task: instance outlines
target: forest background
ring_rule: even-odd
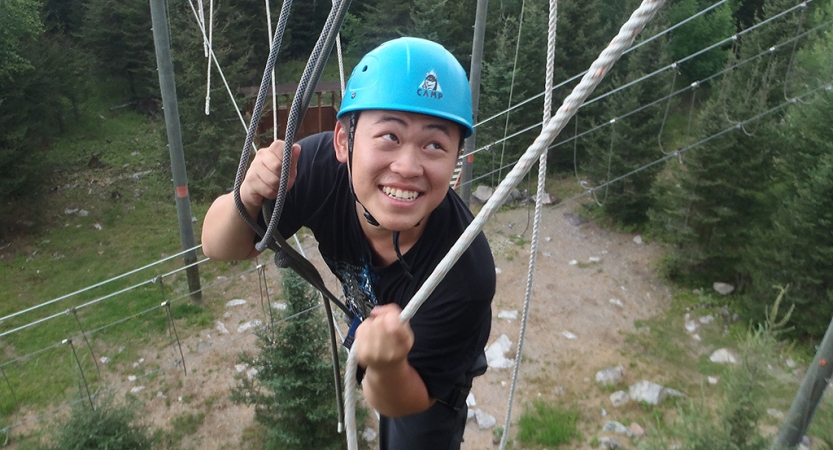
[[[793,337],[820,337],[833,313],[833,143],[828,119],[833,113],[829,83],[833,65],[829,0],[801,4],[793,0],[730,0],[624,57],[551,147],[549,171],[559,177],[574,177],[597,198],[587,212],[610,225],[641,232],[669,245],[661,273],[682,286],[700,286],[723,280],[737,286],[732,309],[758,322],[775,286],[790,286],[784,301],[797,307],[792,317]],[[38,220],[32,205],[54,188],[56,174],[90,163],[88,155],[49,152],[81,120],[86,105],[105,102],[117,108],[138,110],[150,121],[162,120],[148,3],[141,0],[0,0],[0,181],[2,240],[24,231],[19,222]],[[540,105],[533,100],[498,118],[494,115],[541,92],[544,78],[548,2],[541,0],[500,0],[489,4],[477,141],[475,183],[496,185],[539,131]],[[188,1],[169,0],[168,9],[185,152],[192,196],[197,203],[207,201],[231,187],[243,131],[221,82],[211,84],[212,113],[205,116],[206,66],[202,37]],[[430,1],[354,0],[341,35],[348,64],[382,41],[405,34],[440,41],[469,68],[476,0]],[[568,78],[585,70],[638,3],[634,0],[560,0],[554,98],[559,102],[578,81]],[[213,49],[239,106],[246,104],[242,88],[258,86],[269,48],[262,1],[228,0],[214,2]],[[296,2],[278,63],[278,82],[294,83],[332,5],[322,1]],[[712,5],[704,0],[673,0],[638,38],[645,39]],[[607,181],[632,172],[627,178],[606,185]]]

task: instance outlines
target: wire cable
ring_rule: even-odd
[[[660,37],[709,12],[727,2],[729,0],[722,0],[699,12],[651,37],[646,39],[638,44],[633,46],[624,52],[623,55],[635,50],[642,46],[647,44]],[[557,89],[573,81],[580,79],[588,71],[584,71],[568,79],[553,87],[551,90]],[[546,93],[542,92],[534,96],[529,98],[515,105],[512,110],[522,106],[543,96]],[[502,111],[490,117],[481,121],[474,125],[476,127],[492,120],[510,111]]]
[[[72,292],[56,298],[0,318],[0,323],[6,320],[38,309],[58,302],[79,294],[83,293],[134,274],[183,255],[202,247],[199,244],[195,247],[182,251],[170,256],[156,261],[136,269],[124,273],[103,281]],[[0,337],[4,336],[9,333],[2,333]]]

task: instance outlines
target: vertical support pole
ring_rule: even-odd
[[[170,45],[169,29],[164,0],[150,0],[150,5],[152,20],[152,29],[156,54],[159,80],[167,131],[168,143],[175,190],[178,219],[181,237],[181,243],[183,250],[193,249],[196,245],[193,228],[187,178],[182,143],[182,138]],[[191,250],[184,254],[184,261],[186,266],[190,266],[186,270],[191,299],[195,303],[201,303],[202,298],[200,284],[198,266],[193,264],[197,261],[196,250]]]
[[[803,381],[772,447],[773,450],[792,449],[800,443],[808,428],[826,387],[830,384],[833,373],[833,318],[831,321],[814,358],[806,373]]]
[[[472,117],[473,123],[477,122],[479,104],[480,82],[482,66],[482,59],[485,36],[486,18],[487,14],[488,0],[478,0],[477,2],[470,74],[470,87],[472,99]],[[460,195],[463,201],[468,205],[470,204],[471,192],[471,186],[474,156],[472,153],[475,149],[476,137],[476,128],[472,135],[465,140],[464,153],[465,157],[461,173],[460,188]]]
[[[88,384],[86,380],[84,372],[76,351],[72,342],[72,339],[65,339],[61,342],[64,344],[68,344],[72,351],[75,360],[79,369],[82,381],[87,394],[88,399],[91,409],[95,409],[93,404],[91,395]]]

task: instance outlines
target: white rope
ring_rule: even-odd
[[[272,99],[273,109],[273,140],[278,140],[278,129],[277,116],[279,107],[277,99],[275,75],[275,71],[273,68],[271,76]],[[265,5],[267,18],[268,40],[269,45],[271,45],[273,38],[273,31],[272,27],[270,3],[269,0],[265,0]]]
[[[409,321],[464,252],[506,199],[510,192],[530,169],[535,160],[545,151],[547,147],[603,78],[610,68],[665,2],[665,0],[645,0],[622,27],[617,35],[594,63],[570,95],[566,98],[553,119],[549,120],[538,137],[523,155],[478,214],[401,313],[399,318],[402,323]],[[348,426],[348,450],[358,450],[356,437],[355,420],[356,360],[352,350],[348,356],[345,384],[346,422]]]
[[[206,100],[205,103],[205,115],[210,115],[210,101],[211,79],[211,53],[213,37],[213,24],[214,2],[213,0],[209,0],[210,4],[209,19],[209,35],[206,47],[207,68]]]
[[[345,90],[345,74],[343,60],[341,40],[339,32],[336,37],[337,54],[338,60],[339,72],[340,80],[341,96],[343,97]]]
[[[238,116],[245,130],[248,130],[245,120],[239,108],[236,103],[234,95],[225,76],[213,50],[214,49],[209,48],[209,52],[211,56],[211,60],[213,60],[216,67],[226,88],[229,98],[231,98]],[[196,19],[203,37],[204,41],[208,41],[205,28],[199,21],[199,16],[194,6],[193,1],[189,0],[189,4]]]
[[[518,60],[520,43],[522,35],[525,6],[525,1],[522,0],[522,7],[519,16],[518,32],[514,57],[513,62],[513,66],[508,99],[507,111],[511,111],[515,80],[515,76],[517,72],[517,64]],[[501,150],[498,173],[498,179],[502,179],[502,172],[500,168],[503,166],[506,143],[506,137],[508,133],[509,118],[510,116],[508,112],[507,112],[505,120],[504,133],[504,138]]]
[[[508,441],[509,429],[511,424],[512,410],[522,356],[533,286],[536,261],[537,257],[541,219],[546,189],[547,152],[543,151],[540,155],[535,209],[526,288],[524,303],[512,380],[503,431],[500,444],[500,450],[504,450]],[[545,93],[543,115],[543,123],[547,123],[551,119],[552,99],[552,88],[554,81],[555,54],[557,15],[557,0],[550,0],[548,39],[545,85]]]

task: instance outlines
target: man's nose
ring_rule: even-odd
[[[390,167],[392,171],[398,174],[404,178],[410,178],[420,176],[423,172],[423,168],[419,149],[409,146],[396,153],[397,154]]]

